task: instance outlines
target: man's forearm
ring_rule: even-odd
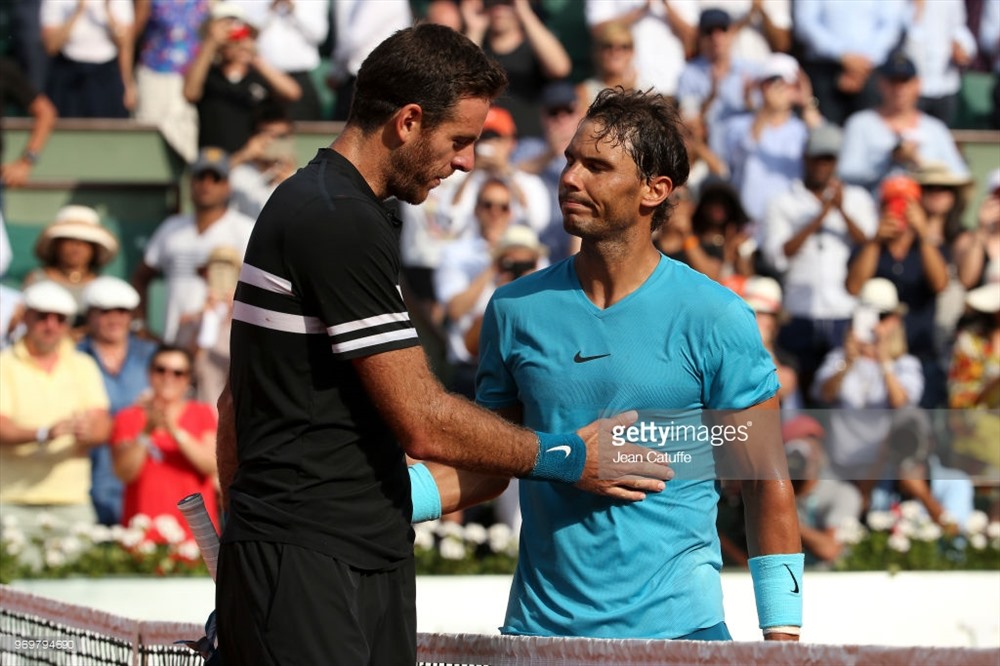
[[[216,447],[216,458],[223,509],[228,511],[229,501],[229,488],[235,476],[238,464],[234,408],[230,387],[228,381],[218,401],[218,423]]]

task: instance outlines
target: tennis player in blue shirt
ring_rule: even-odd
[[[564,432],[625,410],[638,410],[639,420],[629,429],[620,425],[608,446],[609,457],[622,441],[645,444],[652,456],[667,456],[676,475],[664,491],[635,504],[589,495],[568,485],[527,479],[519,483],[523,520],[519,559],[502,633],[517,635],[723,640],[731,638],[724,621],[720,575],[721,555],[715,524],[717,500],[716,473],[742,479],[750,554],[759,619],[766,640],[797,640],[801,625],[803,561],[794,501],[781,444],[775,368],[760,339],[751,310],[734,293],[655,250],[651,235],[669,216],[671,192],[687,180],[688,164],[675,111],[659,94],[613,90],[602,91],[588,111],[568,149],[558,192],[566,230],[583,239],[579,254],[497,290],[484,317],[476,400],[514,421],[543,432]]]

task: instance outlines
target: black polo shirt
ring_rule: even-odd
[[[258,540],[293,544],[323,552],[361,569],[380,569],[392,566],[412,553],[410,486],[402,449],[372,403],[353,368],[351,359],[419,344],[399,289],[399,220],[378,199],[353,164],[334,151],[323,148],[309,164],[279,186],[261,212],[251,236],[236,293],[233,314],[230,375],[235,407],[239,467],[230,490],[230,514],[223,541]]]

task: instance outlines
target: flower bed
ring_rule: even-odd
[[[29,543],[19,526],[8,520],[4,521],[0,545],[0,584],[19,579],[117,575],[195,576],[208,575],[197,548],[171,516],[152,518],[137,515],[127,527],[81,526],[64,537],[44,536],[45,530],[56,531],[45,515],[39,517],[44,532]],[[944,532],[913,502],[905,502],[892,512],[870,512],[866,518],[867,527],[856,521],[841,526],[837,536],[847,547],[834,569],[846,571],[1000,570],[1000,522],[990,523],[983,512],[975,512],[962,532]],[[513,574],[518,550],[517,536],[503,523],[488,527],[435,521],[416,525],[414,551],[419,575]],[[41,551],[40,561],[30,566],[24,556],[30,547]],[[157,543],[154,539],[158,533],[166,543]]]

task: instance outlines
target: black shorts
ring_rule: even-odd
[[[263,542],[223,543],[219,559],[216,601],[219,643],[223,663],[227,666],[285,665],[372,666],[414,665],[416,658],[415,568],[412,556],[394,569],[374,572],[355,569],[326,554],[286,544]]]

